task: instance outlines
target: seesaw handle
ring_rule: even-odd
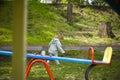
[[[93,47],[89,47],[88,49],[88,53],[86,58],[89,59],[90,53],[91,50],[92,60],[92,64],[94,64],[94,48]]]

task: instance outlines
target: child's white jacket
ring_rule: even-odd
[[[62,46],[58,38],[54,38],[50,41],[49,46],[48,52],[50,53],[54,53],[53,54],[59,51],[62,53],[66,53],[65,52],[62,48]]]

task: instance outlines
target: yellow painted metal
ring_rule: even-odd
[[[104,62],[110,63],[112,56],[112,47],[107,47],[105,50],[104,54],[103,61]]]
[[[13,55],[12,59],[13,71],[12,80],[25,80],[25,67],[26,59],[25,61],[26,46],[26,32],[27,20],[26,16],[27,18],[27,0],[14,0],[13,4],[14,2],[13,14],[14,12],[14,19],[13,26],[14,24],[13,29]]]

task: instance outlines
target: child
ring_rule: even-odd
[[[62,52],[60,53],[64,53],[66,52],[62,49],[62,45],[60,41],[61,40],[65,39],[64,38],[63,35],[59,34],[56,38],[54,38],[50,41],[49,46],[48,53],[51,55],[55,55],[53,56],[58,57],[58,51]],[[57,65],[60,64],[58,60],[55,60]],[[47,61],[48,63],[50,62],[48,61]]]

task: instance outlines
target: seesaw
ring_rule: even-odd
[[[50,69],[49,66],[45,60],[58,60],[66,62],[80,63],[85,64],[90,64],[90,66],[86,69],[85,74],[85,80],[89,80],[88,75],[88,74],[93,67],[97,65],[109,65],[107,66],[111,65],[112,51],[112,47],[108,47],[106,48],[104,53],[103,60],[99,61],[101,60],[95,60],[94,57],[95,59],[94,54],[94,48],[92,47],[91,46],[88,50],[88,52],[87,59],[72,58],[65,57],[61,57],[47,56],[38,55],[32,54],[28,54],[30,53],[26,54],[26,58],[32,58],[32,59],[29,63],[26,70],[26,78],[27,78],[31,68],[34,63],[38,62],[42,62],[44,64],[49,75],[51,80],[54,80],[54,78]],[[0,51],[0,55],[8,56],[12,56],[13,53],[8,51]],[[90,50],[91,52],[92,57],[91,55],[91,58],[93,59],[89,60],[90,54]]]

